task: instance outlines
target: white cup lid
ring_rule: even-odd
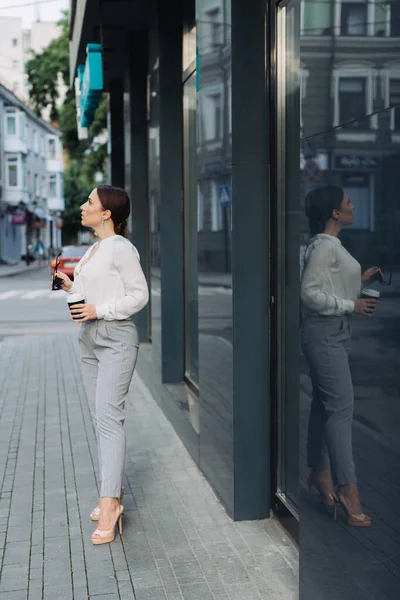
[[[371,297],[376,298],[380,298],[380,292],[374,289],[362,289],[362,293]]]
[[[84,295],[77,293],[67,294],[67,303],[77,302],[80,301],[84,302],[85,300],[85,299]]]

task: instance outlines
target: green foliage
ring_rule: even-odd
[[[60,27],[61,33],[59,37],[51,41],[49,45],[40,53],[32,52],[32,58],[26,63],[26,70],[28,78],[29,92],[35,113],[40,116],[42,110],[50,105],[51,107],[51,118],[54,122],[58,120],[58,110],[56,104],[59,96],[58,91],[58,78],[60,73],[65,84],[68,85],[69,81],[69,54],[68,31],[68,16],[65,10],[63,17],[58,23]]]
[[[73,240],[76,236],[76,232],[81,228],[79,207],[86,199],[91,190],[95,185],[95,176],[98,171],[105,173],[107,156],[107,144],[93,144],[93,138],[100,135],[107,127],[107,95],[103,94],[89,132],[89,140],[79,140],[77,132],[75,90],[69,89],[61,107],[57,108],[59,98],[58,83],[60,74],[65,85],[69,87],[69,67],[68,14],[65,10],[63,16],[59,22],[60,30],[60,36],[54,40],[40,53],[33,52],[32,57],[26,65],[31,103],[35,112],[39,116],[46,107],[51,106],[50,119],[59,125],[62,135],[63,146],[68,158],[64,173],[64,187],[65,209],[63,217],[63,234],[64,240]]]

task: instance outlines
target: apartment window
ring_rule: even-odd
[[[17,187],[18,185],[18,158],[13,156],[9,156],[8,158],[7,156],[7,166],[8,186],[11,187]]]
[[[47,196],[47,183],[46,178],[44,175],[42,178],[42,190],[41,194],[44,200]]]
[[[28,148],[30,147],[30,127],[28,121],[26,121],[25,124],[25,138]]]
[[[29,169],[27,172],[27,187],[28,191],[31,191],[31,173]]]
[[[204,139],[207,141],[215,141],[221,139],[222,135],[222,94],[218,92],[213,93],[209,92],[204,94],[202,98],[202,122],[204,130]]]
[[[361,125],[361,121],[357,120],[358,118],[362,119],[367,112],[366,91],[366,78],[360,77],[359,78],[355,77],[353,78],[348,77],[339,79],[339,123],[344,124],[350,121],[349,127],[358,127]]]
[[[17,60],[12,60],[12,67],[14,70],[18,70],[19,68],[19,61]]]
[[[16,135],[17,132],[16,115],[15,111],[7,111],[6,114],[6,130],[8,135]]]
[[[208,27],[208,33],[209,43],[213,46],[217,46],[223,44],[221,13],[219,6],[213,9],[206,12],[205,14]]]
[[[57,176],[54,174],[49,176],[49,198],[53,198],[57,197]]]
[[[391,111],[391,129],[396,131],[400,131],[400,78],[396,78],[390,79],[389,86],[389,106],[395,106]]]
[[[39,178],[38,174],[35,174],[34,177],[34,192],[36,197],[40,196],[39,195]]]
[[[223,229],[223,221],[222,208],[219,199],[217,186],[215,182],[211,182],[211,230],[215,232]]]
[[[38,134],[37,130],[34,130],[33,133],[33,149],[35,154],[39,154],[39,143]]]
[[[353,172],[353,173],[347,175],[343,175],[342,182],[343,188],[356,208],[354,215],[353,229],[372,230],[373,226],[372,215],[373,213],[371,204],[373,201],[371,197],[372,195],[371,191],[373,187],[371,184],[371,176],[367,174]]]
[[[55,139],[49,139],[48,143],[49,159],[55,159],[56,157],[56,143]]]
[[[341,35],[348,36],[363,36],[367,34],[367,26],[368,22],[367,9],[367,2],[342,2],[341,11]]]
[[[13,38],[12,41],[12,45],[13,47],[17,47],[18,45],[18,40],[17,38]]]
[[[22,156],[22,169],[23,185],[23,189],[26,189],[27,183],[27,169],[26,156]]]
[[[400,3],[397,1],[393,1],[389,3],[390,17],[390,35],[393,37],[400,37]]]

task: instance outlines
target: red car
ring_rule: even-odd
[[[65,274],[73,281],[74,275],[74,271],[75,267],[90,246],[85,246],[66,246],[62,247],[62,253],[59,258],[59,262],[58,271],[59,271]],[[54,269],[56,265],[56,259],[54,258],[51,264],[51,268]]]

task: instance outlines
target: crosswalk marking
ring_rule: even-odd
[[[48,289],[40,289],[38,290],[34,290],[24,294],[20,298],[24,300],[29,300],[50,294]]]
[[[10,291],[3,293],[0,294],[0,300],[4,300],[12,297],[18,294],[18,291],[13,291],[15,290],[11,291]]]
[[[48,296],[49,299],[65,299],[66,295],[67,295],[65,291],[61,290],[57,290],[49,293]]]
[[[52,291],[47,288],[42,288],[44,289],[30,290],[25,289],[19,290],[11,290],[6,292],[0,293],[0,301],[9,299],[14,298],[20,300],[33,300],[38,298],[59,299],[65,299],[66,295],[66,292],[62,290]]]

